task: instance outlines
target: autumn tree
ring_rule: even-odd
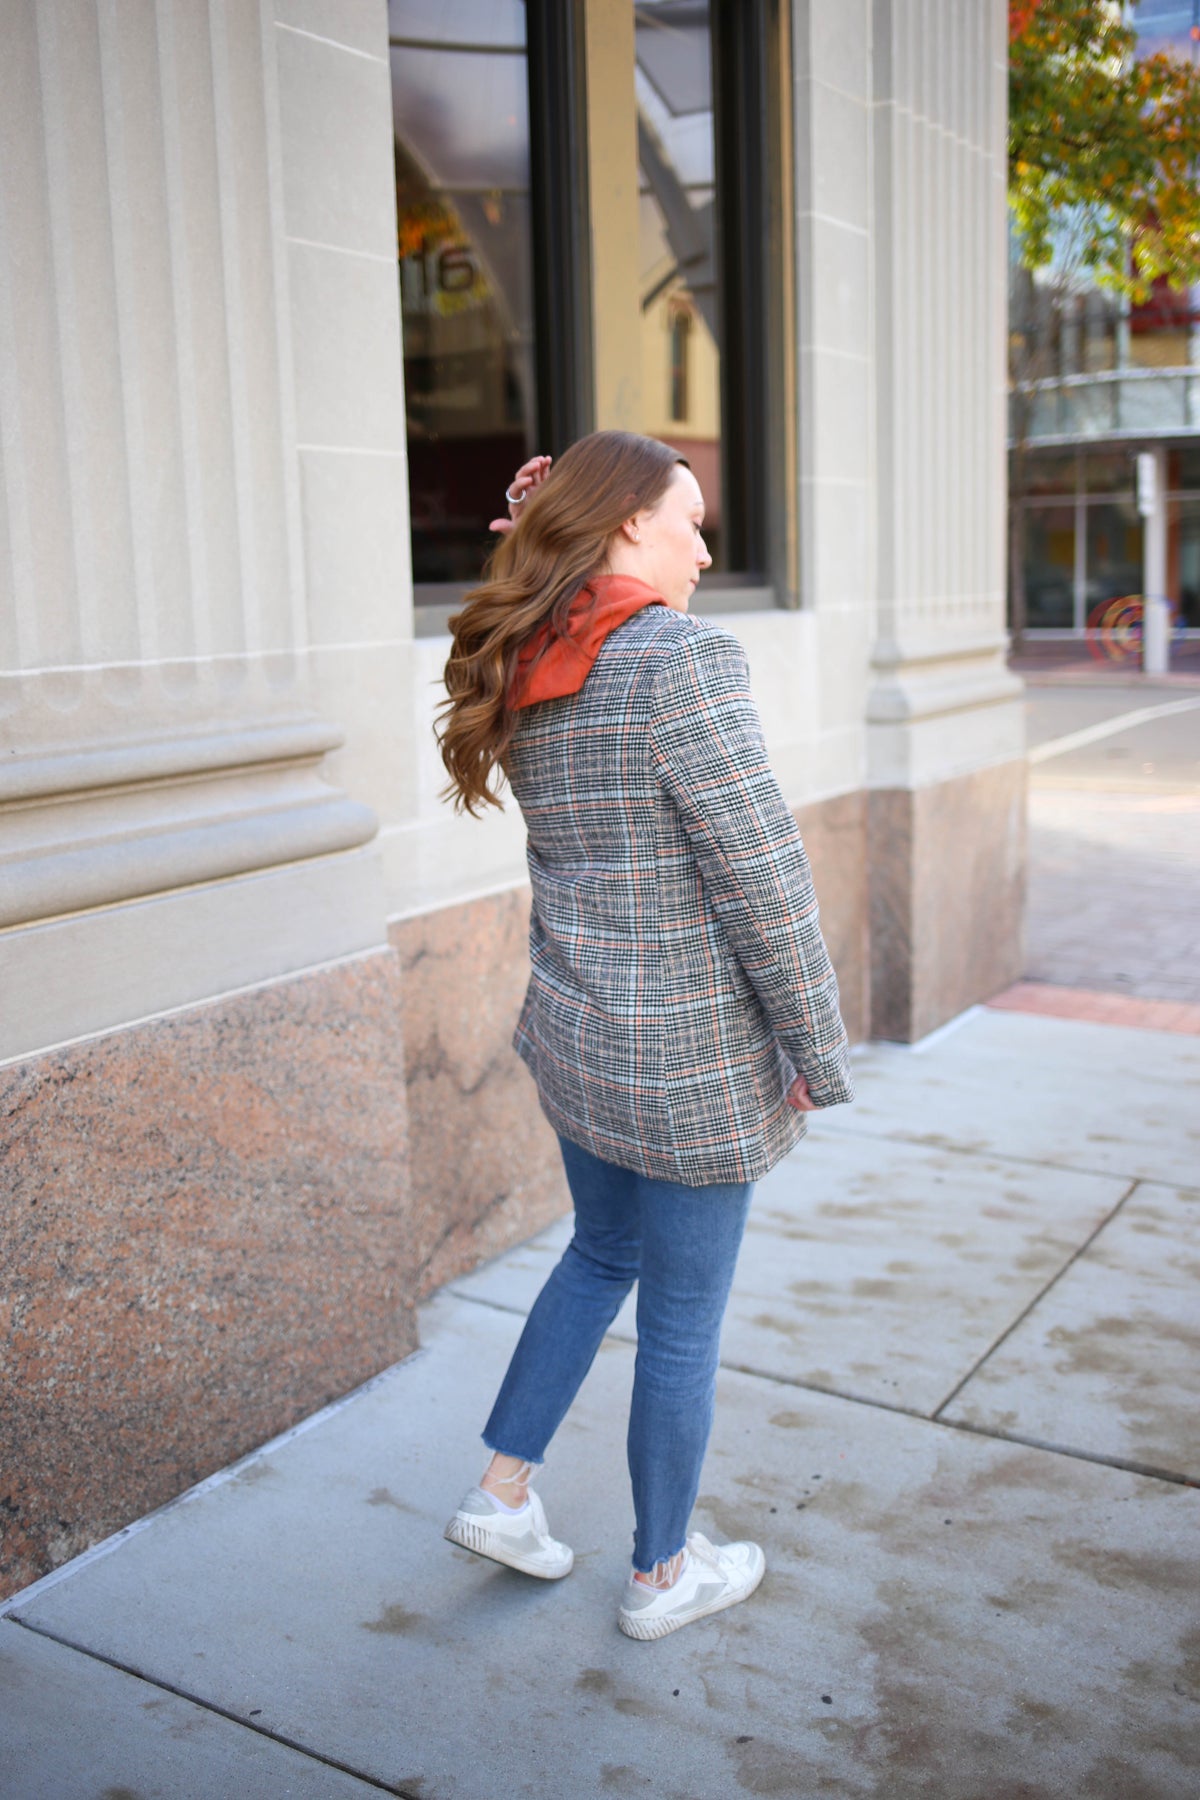
[[[1016,253],[1052,310],[1088,286],[1099,286],[1140,305],[1159,282],[1180,290],[1200,283],[1200,74],[1191,60],[1166,52],[1135,59],[1136,33],[1114,0],[1011,0],[1009,8],[1009,199]],[[1016,315],[1010,321],[1010,377],[1014,406],[1013,500],[1021,498],[1033,384],[1045,374],[1046,342],[1036,319]],[[1013,504],[1011,551],[1014,636],[1019,637],[1025,623],[1023,507]]]

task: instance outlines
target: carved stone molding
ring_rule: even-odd
[[[982,706],[1011,703],[1022,693],[1022,682],[1006,667],[1007,636],[999,633],[961,639],[938,634],[927,639],[910,641],[879,640],[871,656],[872,685],[868,696],[867,717],[870,724],[894,724],[929,719]]]
[[[373,812],[321,779],[319,763],[342,739],[340,733],[317,719],[302,718],[266,726],[234,728],[178,739],[153,738],[9,759],[0,764],[0,928],[25,924],[351,849],[372,839],[377,827]]]

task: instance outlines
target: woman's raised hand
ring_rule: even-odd
[[[553,459],[548,455],[537,455],[525,462],[517,472],[509,486],[506,495],[509,506],[509,517],[491,520],[489,530],[503,534],[511,531],[523,505],[528,496],[542,483],[549,471]]]

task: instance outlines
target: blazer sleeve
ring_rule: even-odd
[[[800,834],[768,763],[761,723],[750,691],[748,661],[739,641],[716,627],[680,634],[655,678],[652,699],[651,747],[658,779],[677,808],[697,860],[709,897],[784,1052],[808,1083],[814,1101],[824,1107],[853,1099],[847,1037],[840,1013],[836,979],[820,930],[817,900]]]

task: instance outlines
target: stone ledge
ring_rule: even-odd
[[[0,927],[16,926],[355,848],[373,838],[378,824],[372,811],[322,780],[317,764],[342,735],[315,719],[244,729],[174,740],[155,739],[8,761],[0,770],[0,811],[7,845],[0,863]]]
[[[0,1064],[158,1015],[380,948],[385,936],[382,878],[377,852],[371,846],[326,856],[0,931]]]
[[[300,759],[311,760],[343,745],[344,733],[318,719],[305,717],[267,725],[239,727],[233,724],[218,731],[178,737],[156,737],[70,748],[32,756],[14,756],[0,763],[0,804],[80,793],[98,788],[114,788],[208,771],[236,769]]]

